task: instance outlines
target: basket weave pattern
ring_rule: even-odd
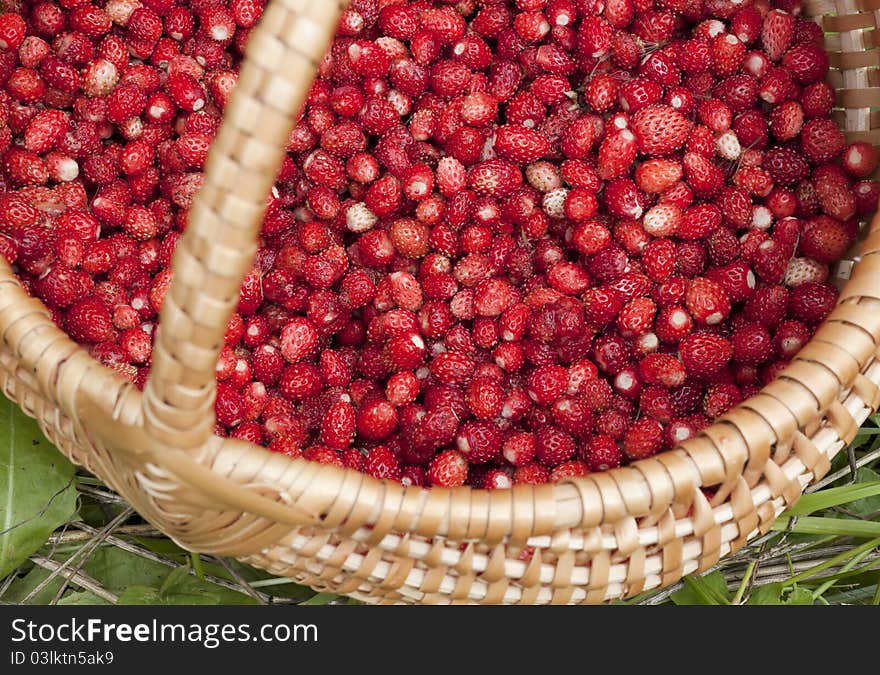
[[[209,157],[205,183],[192,208],[188,229],[174,254],[174,280],[162,310],[150,379],[144,392],[96,362],[52,323],[43,304],[25,294],[9,266],[0,260],[0,386],[69,458],[106,480],[146,518],[188,549],[231,556],[308,585],[376,603],[596,603],[668,585],[683,575],[708,568],[768,528],[779,513],[830,468],[830,460],[851,441],[861,422],[880,405],[880,219],[874,220],[838,306],[809,343],[776,381],[676,449],[613,471],[538,487],[517,486],[510,490],[422,489],[380,482],[357,472],[280,456],[245,442],[213,436],[214,367],[228,317],[237,303],[239,285],[251,263],[267,196],[281,161],[285,141],[345,4],[328,0],[272,0],[248,45],[248,58]],[[877,41],[880,0],[806,0],[805,11],[823,24],[832,67],[830,81],[840,91],[838,119],[850,140],[880,141],[880,83]],[[715,490],[711,502],[700,488]]]

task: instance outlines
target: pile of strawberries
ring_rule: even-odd
[[[258,256],[246,280],[217,367],[217,433],[251,441],[287,455],[349,467],[406,484],[500,488],[582,475],[653,455],[690,437],[776,376],[807,341],[837,301],[828,268],[854,243],[860,224],[878,206],[877,151],[866,143],[847,144],[831,113],[835,102],[821,28],[801,15],[797,0],[505,0],[353,0],[295,127],[265,219]],[[64,329],[101,361],[142,386],[147,378],[157,317],[171,279],[169,265],[237,74],[249,33],[264,10],[261,0],[49,0],[0,16],[0,250]]]

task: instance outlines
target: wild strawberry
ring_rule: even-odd
[[[538,132],[524,127],[512,125],[503,125],[496,131],[495,150],[500,157],[511,160],[519,164],[525,164],[536,161],[541,158],[549,152],[550,145],[546,138]]]
[[[705,278],[698,278],[691,281],[686,296],[686,301],[689,312],[698,323],[713,325],[720,323],[730,314],[730,301],[724,289],[717,283]]]
[[[835,100],[834,92],[828,84],[824,82],[816,82],[804,88],[800,100],[806,118],[810,119],[829,116]]]
[[[16,148],[10,148],[3,157],[2,164],[3,171],[12,182],[17,185],[43,185],[48,179],[48,170],[44,160],[33,152]]]
[[[789,311],[791,315],[809,324],[817,324],[824,320],[828,314],[833,308],[837,298],[837,290],[829,284],[809,283],[804,283],[792,289],[789,299]]]
[[[547,426],[538,429],[535,435],[535,455],[537,460],[546,467],[553,467],[571,458],[575,452],[574,438],[557,427]]]
[[[858,178],[866,178],[874,173],[880,160],[880,155],[875,147],[869,143],[859,141],[849,145],[844,152],[842,160],[842,167],[852,176]]]
[[[806,178],[809,174],[809,166],[802,155],[788,148],[782,147],[776,147],[768,150],[764,156],[762,166],[775,183],[785,186],[791,186]]]
[[[477,421],[464,423],[457,433],[455,443],[458,450],[467,460],[471,464],[484,464],[491,461],[501,452],[502,436],[500,431],[493,422]]]
[[[595,130],[591,118],[587,116],[581,116],[574,120],[563,132],[560,141],[560,148],[565,156],[572,159],[582,159],[586,157],[595,141]]]
[[[773,355],[773,345],[770,334],[764,326],[755,322],[746,322],[736,328],[731,339],[733,346],[733,360],[748,365],[759,365],[770,359]]]
[[[810,338],[811,332],[807,325],[797,320],[788,320],[780,323],[773,337],[773,344],[780,356],[784,359],[791,359],[806,345]]]
[[[713,418],[721,415],[739,403],[743,397],[739,387],[731,383],[723,383],[710,386],[707,390],[703,405],[703,409],[706,415]]]
[[[356,423],[355,411],[350,402],[340,401],[332,405],[324,416],[321,423],[320,442],[334,449],[343,450],[349,446],[354,438]]]
[[[793,39],[795,21],[791,14],[781,10],[773,10],[766,14],[761,31],[761,44],[772,61],[778,61],[789,48]]]
[[[636,170],[635,177],[639,188],[646,192],[655,194],[664,192],[682,178],[682,167],[679,162],[669,159],[652,159],[641,163]]]
[[[726,339],[714,334],[705,332],[699,332],[684,337],[679,344],[679,355],[688,373],[696,378],[704,378],[712,375],[720,370],[729,362],[733,355],[733,345]]]
[[[719,76],[727,76],[733,74],[739,67],[744,58],[746,51],[745,45],[734,35],[727,33],[722,33],[717,35],[711,40],[712,56],[712,69],[715,74]]]
[[[610,213],[619,218],[625,218],[636,219],[640,218],[643,212],[643,208],[638,190],[632,180],[626,179],[614,179],[607,184],[604,192],[605,204]]]
[[[786,52],[782,58],[782,65],[790,71],[801,84],[811,84],[824,79],[828,69],[829,61],[823,46],[812,43],[801,43],[795,45]]]
[[[366,474],[380,480],[385,479],[396,481],[401,481],[402,472],[400,464],[398,459],[395,455],[387,446],[381,445],[371,448],[364,458],[364,464],[363,469]]]
[[[599,177],[605,180],[621,177],[629,171],[638,153],[638,144],[635,136],[629,129],[624,129],[618,132],[609,134],[600,145],[598,171]]]
[[[603,471],[620,466],[621,462],[621,456],[620,449],[616,441],[609,436],[600,434],[593,437],[588,443],[586,447],[583,451],[584,460],[591,471]]]
[[[38,154],[44,154],[53,147],[63,133],[67,131],[69,123],[68,118],[64,113],[58,110],[45,110],[31,119],[25,131],[24,140],[24,146],[28,151]]]
[[[845,143],[843,134],[837,125],[831,119],[814,119],[804,124],[801,134],[801,139],[804,155],[810,160],[815,163],[827,162],[835,157],[843,151]]]
[[[703,197],[710,197],[716,194],[724,184],[724,175],[721,169],[709,160],[694,153],[686,153],[684,157],[684,171],[687,182],[697,195]]]
[[[522,182],[522,173],[516,165],[502,160],[486,160],[473,167],[468,174],[468,186],[479,194],[492,197],[505,197],[515,190]]]
[[[663,90],[661,86],[653,81],[642,78],[638,78],[625,82],[620,86],[619,95],[620,105],[623,110],[633,114],[640,109],[652,104],[659,103],[662,99]]]
[[[79,300],[68,309],[65,315],[65,330],[73,339],[81,342],[96,343],[114,340],[115,332],[110,313],[105,304],[97,298],[91,297]]]
[[[177,106],[184,110],[192,112],[200,110],[205,106],[206,100],[206,95],[202,86],[192,75],[182,72],[177,72],[169,75],[166,81],[165,88],[168,94]]]
[[[658,421],[648,417],[642,417],[634,422],[626,431],[623,441],[623,451],[629,459],[643,459],[654,455],[661,449],[663,441],[663,427]]]
[[[840,258],[851,244],[851,237],[841,222],[828,216],[818,216],[807,221],[804,227],[800,242],[800,249],[805,255],[823,263],[830,263]]]
[[[653,156],[667,154],[680,148],[686,139],[691,124],[679,112],[668,106],[655,104],[646,106],[637,111],[632,118],[632,128],[639,144],[639,149],[642,153]]]
[[[444,487],[456,487],[464,484],[468,474],[468,462],[462,454],[453,450],[447,450],[437,455],[431,462],[428,468],[427,477],[432,485]]]
[[[281,353],[288,362],[295,363],[310,355],[313,351],[317,343],[318,334],[316,329],[308,319],[294,317],[286,324],[282,332],[281,341]]]
[[[685,369],[680,361],[670,354],[648,354],[639,364],[639,371],[644,381],[648,384],[661,385],[668,388],[677,387],[684,383],[686,374]]]

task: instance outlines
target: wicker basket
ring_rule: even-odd
[[[248,443],[214,436],[215,362],[241,281],[255,253],[257,233],[290,128],[336,25],[342,7],[332,0],[273,0],[251,38],[246,64],[209,158],[205,184],[192,208],[189,226],[174,256],[174,282],[163,306],[150,379],[143,392],[99,364],[55,326],[41,302],[26,295],[9,266],[0,262],[0,380],[4,394],[18,402],[65,454],[119,491],[142,515],[187,549],[230,556],[319,589],[346,594],[373,603],[597,603],[668,585],[685,574],[706,569],[770,527],[776,516],[829,469],[831,459],[852,439],[861,422],[880,404],[880,218],[872,223],[858,262],[834,312],[780,377],[693,439],[672,450],[621,469],[538,487],[518,486],[510,490],[422,489],[381,482],[353,471],[285,457]],[[831,82],[839,91],[839,120],[851,140],[880,141],[880,81],[875,37],[880,0],[806,0],[805,11],[823,24],[832,65]],[[716,490],[710,502],[700,488]]]

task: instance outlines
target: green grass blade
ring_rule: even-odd
[[[874,548],[880,545],[880,538],[876,538],[864,543],[858,547],[844,552],[827,560],[822,563],[791,577],[786,581],[786,585],[792,585],[803,581],[827,569],[832,568],[860,555],[865,551],[869,551]]]
[[[784,515],[779,517],[771,529],[776,531],[790,531],[801,534],[848,536],[866,538],[880,537],[880,522],[876,522],[847,519],[819,517],[798,517],[789,530],[789,524],[792,518]]]
[[[820,510],[875,496],[880,495],[880,482],[857,484],[834,488],[830,488],[811,494],[803,496],[793,507],[784,512],[784,516],[792,516],[805,515]]]

